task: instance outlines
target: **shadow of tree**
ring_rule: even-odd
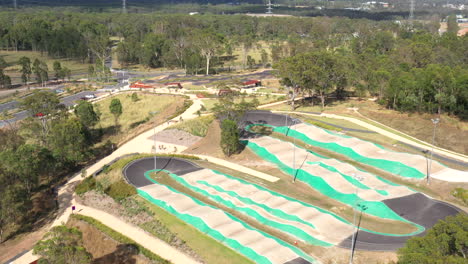
[[[139,251],[137,246],[133,244],[121,244],[119,245],[118,245],[115,251],[111,253],[105,255],[99,258],[94,259],[91,263],[94,264],[110,264],[108,263],[117,264],[135,264],[136,260],[134,256],[139,254]]]

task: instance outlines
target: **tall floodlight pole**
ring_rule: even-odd
[[[437,125],[440,121],[440,119],[438,118],[433,118],[435,119],[431,119],[431,120],[434,125],[433,132],[432,145],[431,156],[429,166],[429,170],[427,180],[427,184],[431,183],[430,182],[430,173],[432,168],[432,164],[434,149],[435,139],[436,133],[436,129]]]
[[[424,153],[426,160],[426,180],[428,184],[429,182],[429,163],[428,156],[429,150],[423,150],[422,153]]]
[[[153,138],[154,142],[154,165],[155,175],[157,171],[157,160],[156,156],[157,152],[156,141],[156,125],[154,128],[154,134]]]
[[[356,185],[356,189],[355,193],[356,195],[356,200],[354,205],[353,208],[353,224],[355,227],[355,232],[353,232],[351,244],[351,248],[350,246],[351,252],[349,262],[349,264],[352,264],[353,262],[354,249],[355,239],[356,234],[358,230],[358,228],[356,224],[356,208],[358,205],[358,191],[359,189]],[[354,172],[352,175],[353,179],[354,179],[360,182],[364,180],[364,177],[362,176],[356,175]]]
[[[293,166],[294,176],[293,181],[294,183],[297,177],[296,161],[295,154],[296,150],[295,141],[295,137],[293,137]],[[296,125],[296,119],[294,119],[292,124],[293,126]]]

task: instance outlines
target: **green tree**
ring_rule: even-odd
[[[11,79],[8,75],[4,74],[3,69],[0,68],[0,88],[5,89],[9,89],[11,86]]]
[[[229,157],[230,156],[238,151],[240,147],[239,136],[239,132],[237,127],[237,123],[232,120],[226,119],[222,121],[221,126],[221,140],[220,144],[224,154]]]
[[[268,60],[269,56],[265,49],[262,49],[261,54],[261,62],[264,68],[265,66],[266,68],[267,63],[268,65]]]
[[[68,263],[69,264],[85,264],[90,263],[92,259],[92,255],[83,247],[82,234],[77,228],[69,228],[63,225],[53,227],[45,236],[44,239],[38,242],[33,249],[34,254],[41,256],[39,263],[56,264]]]
[[[439,220],[439,222],[430,229],[424,237],[415,237],[408,240],[403,248],[398,250],[399,259],[398,264],[444,264],[449,263],[458,264],[467,263],[468,247],[468,215],[461,213],[455,216],[450,216],[443,220]]]
[[[135,91],[133,94],[132,92],[131,98],[132,102],[136,102],[139,101],[138,95]]]
[[[459,30],[459,27],[457,21],[456,15],[452,14],[447,17],[447,31],[448,33],[452,33],[457,34]]]
[[[55,122],[52,127],[48,138],[48,142],[51,150],[53,154],[57,159],[65,162],[69,162],[75,164],[81,161],[86,157],[88,149],[88,145],[87,143],[85,129],[79,120],[74,118],[68,118],[70,119],[63,120],[59,122]]]
[[[115,124],[117,127],[118,123],[118,120],[121,115],[123,111],[123,108],[121,102],[118,98],[113,98],[109,107],[111,113],[114,117]]]
[[[24,144],[16,148],[0,152],[0,158],[2,161],[0,168],[11,175],[15,175],[15,178],[21,182],[26,189],[29,195],[33,189],[38,186],[41,174],[46,173],[49,167],[48,165],[52,163],[52,157],[48,149],[42,147],[37,145],[28,144]]]
[[[93,104],[87,101],[80,101],[80,103],[75,107],[74,111],[77,117],[78,117],[80,121],[85,127],[89,128],[93,126],[99,121],[99,117],[98,116],[94,110]]]
[[[29,84],[30,76],[32,72],[31,66],[31,62],[29,58],[24,56],[20,58],[18,63],[20,64],[21,68],[20,73],[21,71],[21,78],[24,84],[27,84],[29,89]]]
[[[8,65],[8,64],[3,57],[0,57],[0,70],[1,70],[5,69]]]
[[[216,103],[212,110],[215,114],[218,119],[225,119],[234,120],[235,122],[239,121],[246,111],[252,110],[256,109],[259,104],[258,99],[254,98],[254,100],[248,102],[243,99],[238,103],[236,103],[237,97],[232,93],[220,98],[219,103]]]
[[[0,174],[0,193],[3,195],[0,195],[0,244],[5,239],[4,235],[6,230],[13,224],[21,224],[24,220],[27,213],[31,207],[31,203],[25,189],[19,184],[7,184],[7,182],[4,175]]]
[[[55,93],[48,91],[35,91],[32,95],[25,98],[23,100],[21,103],[21,107],[32,115],[36,115],[40,113],[44,116],[51,115],[55,114],[60,109],[59,104],[60,106],[60,101],[58,97]]]
[[[57,80],[62,79],[64,78],[61,64],[59,61],[54,61],[53,65],[53,69],[55,74],[55,77]]]
[[[219,51],[223,45],[223,38],[221,35],[211,31],[205,30],[195,30],[193,33],[193,42],[199,51],[202,56],[205,57],[206,63],[206,75],[209,75],[210,64],[211,60]]]

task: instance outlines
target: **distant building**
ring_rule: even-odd
[[[243,82],[244,88],[250,88],[257,87],[261,86],[261,81],[257,80],[250,80]]]

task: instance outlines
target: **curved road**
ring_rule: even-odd
[[[418,193],[407,196],[393,199],[383,200],[388,206],[402,217],[425,227],[426,229],[432,227],[438,220],[461,212],[461,210],[448,204],[429,198],[422,194]],[[406,241],[410,236],[395,237],[375,234],[363,231],[360,231],[356,234],[357,240],[355,248],[360,250],[383,251],[395,250],[403,246]],[[128,182],[138,188],[153,184],[144,175],[145,172],[155,169],[154,158],[149,157],[136,160],[127,165],[123,170],[124,176]],[[179,176],[192,172],[203,169],[189,161],[177,158],[167,157],[158,157],[156,168],[166,170]],[[339,247],[349,248],[351,244],[351,236],[340,243]],[[424,233],[418,235],[423,235]]]

